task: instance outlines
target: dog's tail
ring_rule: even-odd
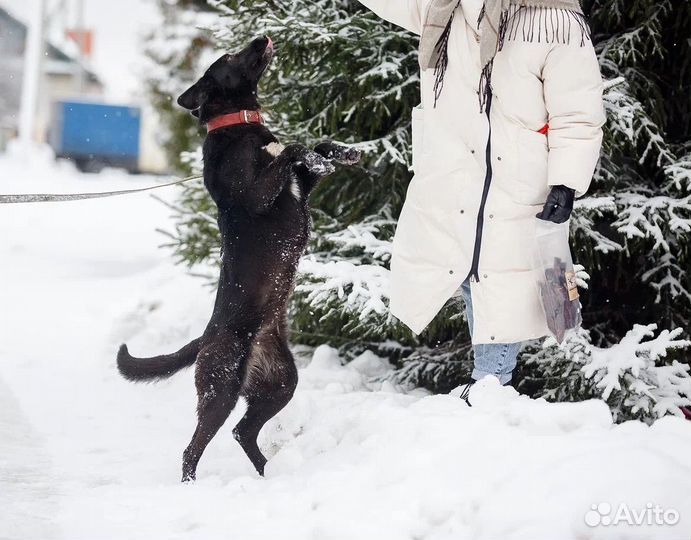
[[[201,347],[201,338],[197,338],[174,353],[147,358],[136,358],[130,355],[126,344],[121,345],[117,355],[117,363],[118,369],[122,376],[131,381],[150,381],[169,377],[181,369],[195,363],[197,355]]]

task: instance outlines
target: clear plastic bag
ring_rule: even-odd
[[[569,246],[569,222],[559,224],[537,219],[536,230],[535,271],[539,294],[549,330],[558,343],[561,343],[569,331],[579,328],[582,322],[581,309],[572,258]]]

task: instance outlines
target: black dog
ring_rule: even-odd
[[[307,198],[318,180],[334,171],[332,161],[348,164],[356,163],[361,156],[358,151],[330,142],[320,143],[313,152],[298,144],[282,147],[260,120],[256,86],[273,57],[273,44],[267,37],[257,39],[238,54],[223,56],[211,65],[204,76],[178,98],[178,104],[192,111],[209,129],[203,148],[205,186],[218,207],[218,222],[222,240],[221,272],[213,314],[202,336],[172,354],[143,359],[133,358],[124,344],[119,351],[117,361],[120,372],[128,380],[143,381],[164,378],[196,362],[195,380],[198,396],[198,424],[191,441],[183,455],[182,481],[194,480],[199,458],[242,396],[246,401],[248,409],[235,428],[234,435],[259,473],[263,474],[266,459],[259,450],[256,439],[263,425],[290,401],[297,383],[297,371],[287,342],[286,307],[292,289],[298,261],[306,246],[311,225]],[[212,130],[211,126],[233,116],[243,123]]]

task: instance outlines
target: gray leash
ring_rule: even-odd
[[[199,175],[193,175],[172,182],[141,188],[101,192],[66,194],[18,194],[0,195],[0,204],[32,203],[33,202],[58,202],[82,200],[100,198],[123,195],[152,190],[184,183],[188,181],[203,178]]]

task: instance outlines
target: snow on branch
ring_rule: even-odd
[[[382,227],[388,227],[393,228],[395,225],[395,221],[391,219],[375,219],[351,225],[345,229],[337,232],[326,235],[326,239],[334,243],[339,246],[339,251],[347,251],[353,249],[357,249],[369,255],[376,260],[387,261],[391,258],[392,245],[391,241],[378,239],[376,234],[379,233]]]
[[[358,315],[359,319],[363,320],[373,313],[383,316],[388,316],[388,309],[386,303],[389,297],[389,270],[381,266],[371,265],[354,264],[348,261],[331,261],[323,262],[310,255],[301,260],[298,270],[303,276],[295,290],[307,294],[307,302],[311,305],[316,307],[329,304],[330,300],[336,298],[341,304],[343,310]]]
[[[683,297],[691,305],[691,293],[684,284],[685,279],[688,271],[681,267],[673,253],[665,253],[660,257],[655,259],[655,266],[649,270],[643,273],[641,277],[642,281],[649,283],[657,292],[656,302],[661,302],[663,292],[667,291],[672,298]]]
[[[673,9],[670,0],[662,0],[650,9],[640,25],[614,35],[598,44],[598,49],[600,56],[622,65],[635,65],[646,57],[663,55],[662,32],[662,19]],[[609,9],[615,8],[613,15],[621,21],[621,14],[616,14],[617,2],[609,2]],[[602,8],[607,10],[607,4]]]
[[[666,142],[660,129],[650,117],[641,102],[634,97],[625,78],[619,74],[621,68],[612,62],[605,60],[600,63],[608,71],[616,75],[606,82],[603,99],[608,121],[607,125],[616,140],[626,139],[634,149],[641,145],[643,149],[639,157],[639,163],[643,163],[648,159],[652,157],[658,167],[668,166],[676,163],[676,157]]]
[[[528,364],[538,364],[547,383],[543,395],[548,398],[559,401],[599,398],[607,402],[618,421],[635,418],[649,422],[668,414],[683,416],[680,407],[691,407],[691,384],[690,367],[675,360],[665,360],[670,352],[691,346],[691,341],[678,338],[684,331],[680,328],[671,331],[662,329],[656,336],[657,324],[636,325],[617,343],[607,348],[600,348],[593,345],[588,332],[582,329],[570,334],[562,344],[557,344],[553,338],[546,339],[542,349],[527,355]]]
[[[624,248],[621,244],[599,232],[596,227],[595,222],[596,218],[601,218],[605,214],[615,215],[617,210],[616,202],[614,196],[599,196],[585,197],[576,201],[574,208],[574,212],[571,223],[571,231],[574,236],[582,235],[592,242],[594,250],[605,254],[610,252],[619,251]]]
[[[670,188],[672,186],[678,190],[686,189],[687,190],[691,190],[691,152],[678,160],[665,166],[664,171],[665,175],[670,179]]]
[[[640,411],[652,411],[657,418],[667,414],[682,415],[678,407],[691,405],[691,378],[688,373],[689,367],[674,360],[671,364],[658,366],[656,361],[667,356],[668,351],[691,346],[691,341],[677,339],[683,329],[663,330],[655,337],[656,324],[644,325],[635,325],[620,342],[607,349],[592,347],[590,360],[582,369],[585,376],[596,381],[596,387],[601,390],[603,399],[608,400],[614,391],[625,391],[626,395],[623,402],[634,414]]]
[[[673,236],[687,235],[691,230],[691,195],[681,198],[675,198],[671,196],[651,196],[646,193],[625,192],[617,195],[617,201],[620,208],[618,218],[614,224],[618,231],[630,238],[652,238],[654,242],[654,249],[661,248],[666,252],[670,251],[668,230]]]

